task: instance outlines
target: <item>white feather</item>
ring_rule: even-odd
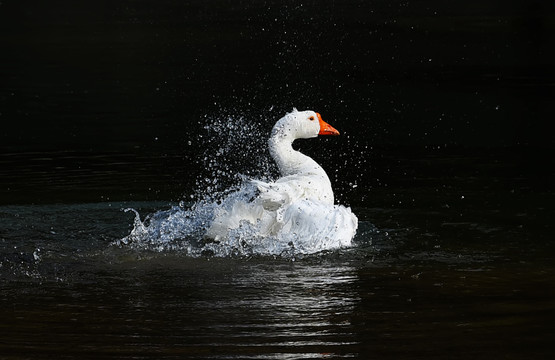
[[[255,180],[251,180],[259,193],[253,201],[236,200],[217,210],[214,220],[205,236],[216,239],[224,239],[230,231],[239,227],[246,222],[255,227],[257,236],[274,236],[277,240],[289,241],[293,239],[296,246],[307,253],[350,245],[358,225],[358,219],[349,208],[339,205],[334,205],[334,198],[330,180],[322,167],[309,157],[293,149],[291,145],[295,139],[316,137],[320,130],[319,122],[313,119],[320,117],[313,111],[300,112],[295,109],[278,121],[274,127],[269,142],[270,153],[278,165],[282,177],[271,183]]]

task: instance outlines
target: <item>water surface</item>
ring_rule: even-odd
[[[401,160],[403,172],[411,169],[422,175],[413,180],[413,186],[390,184],[360,191],[376,206],[362,206],[354,201],[353,208],[361,223],[353,248],[311,255],[283,256],[190,256],[179,250],[138,249],[112,245],[132,230],[133,214],[121,211],[131,206],[144,216],[177,204],[169,201],[4,205],[0,207],[1,337],[0,354],[7,359],[37,358],[156,359],[189,358],[209,359],[248,358],[292,359],[311,358],[509,358],[548,357],[551,353],[555,315],[552,207],[553,191],[537,178],[511,177],[512,159],[494,165],[483,159],[481,175],[443,179],[442,165],[456,163],[453,157],[427,157],[427,170],[413,167],[409,156]],[[468,158],[461,157],[458,168],[462,176]]]

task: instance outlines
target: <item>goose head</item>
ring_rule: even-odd
[[[316,137],[319,135],[339,135],[338,131],[330,125],[324,121],[319,113],[310,110],[304,111],[299,111],[294,108],[292,112],[287,114],[277,122],[272,131],[272,135],[291,139],[291,140]]]

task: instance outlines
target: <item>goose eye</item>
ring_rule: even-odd
[[[314,116],[310,116],[309,119],[309,120],[314,121],[315,120]]]

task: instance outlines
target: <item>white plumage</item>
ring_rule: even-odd
[[[334,196],[330,181],[324,169],[311,158],[292,148],[293,140],[304,138],[311,138],[320,135],[339,135],[338,131],[322,120],[320,114],[312,111],[299,111],[295,109],[276,123],[269,139],[269,150],[279,169],[282,177],[274,182],[268,183],[257,180],[251,180],[259,192],[252,201],[236,198],[226,202],[220,208],[216,209],[214,219],[205,236],[222,242],[232,230],[245,226],[255,230],[253,236],[272,237],[277,241],[285,241],[307,253],[351,245],[351,241],[355,234],[358,224],[357,218],[350,209],[340,205],[334,205]]]

